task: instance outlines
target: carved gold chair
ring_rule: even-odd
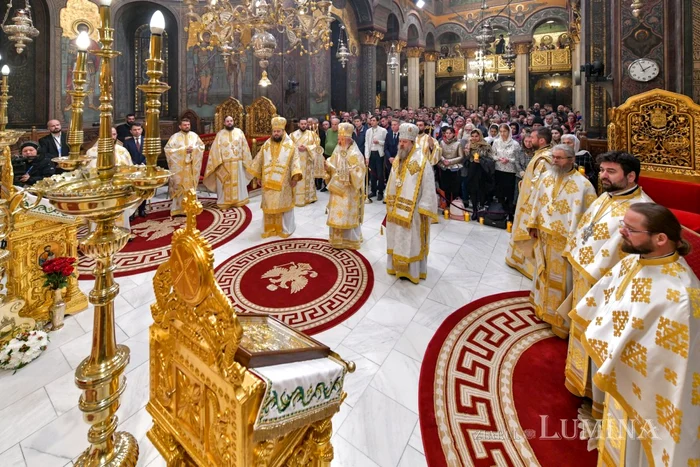
[[[270,137],[272,130],[271,122],[272,118],[278,116],[276,107],[270,99],[261,96],[254,100],[252,104],[246,107],[245,130],[245,134],[249,142],[252,156],[255,157],[261,145]],[[256,189],[259,184],[257,179],[252,179],[250,189]]]
[[[216,133],[222,129],[223,129],[226,116],[232,116],[235,127],[243,129],[244,125],[244,112],[243,105],[236,98],[230,97],[216,107],[214,119],[214,133]]]
[[[689,97],[658,89],[630,97],[622,106],[609,109],[608,140],[608,149],[626,151],[638,157],[643,165],[639,184],[658,203],[671,209],[683,225],[700,233],[700,106],[694,103]]]
[[[230,467],[295,466],[328,467],[333,457],[331,416],[337,412],[346,395],[340,386],[335,398],[321,412],[303,412],[301,420],[286,419],[272,431],[259,432],[254,429],[254,423],[264,398],[266,384],[239,361],[242,344],[248,342],[277,344],[277,333],[269,340],[261,339],[260,328],[250,328],[250,314],[240,319],[214,278],[212,249],[196,228],[196,216],[203,211],[193,192],[185,194],[186,227],[174,233],[172,241],[172,253],[169,261],[160,266],[153,280],[156,302],[151,308],[154,323],[150,328],[150,396],[147,408],[155,423],[147,435],[169,466],[203,466]],[[331,352],[342,373],[354,371],[354,365],[343,361]]]

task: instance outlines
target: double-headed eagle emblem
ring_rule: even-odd
[[[308,278],[315,278],[319,274],[313,270],[310,264],[306,263],[299,263],[292,262],[282,265],[276,266],[262,275],[261,279],[269,279],[270,284],[266,288],[271,291],[275,291],[279,289],[290,289],[290,293],[295,293],[305,288],[308,283]]]

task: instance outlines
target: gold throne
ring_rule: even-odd
[[[265,97],[257,97],[252,104],[246,107],[246,120],[245,133],[247,137],[256,140],[259,138],[263,138],[267,139],[271,134],[272,130],[271,121],[273,117],[277,116],[276,108],[272,101]]]
[[[170,466],[205,466],[230,467],[297,466],[328,467],[333,457],[331,416],[337,412],[347,394],[342,391],[342,378],[336,393],[337,399],[319,409],[297,413],[296,418],[284,419],[270,430],[258,431],[254,427],[262,404],[267,408],[270,400],[266,384],[238,360],[250,367],[253,360],[248,350],[263,342],[261,328],[251,323],[256,319],[247,314],[239,317],[215,280],[213,270],[214,259],[212,250],[196,228],[196,217],[203,209],[192,190],[185,195],[184,207],[187,214],[186,227],[173,234],[171,259],[160,266],[153,280],[156,302],[151,308],[154,323],[150,328],[150,396],[147,408],[155,423],[147,435]],[[337,355],[329,352],[342,369],[342,375],[354,371],[354,364],[343,362]],[[283,333],[275,335],[264,343],[275,343]],[[288,334],[297,333],[301,339],[312,340],[288,328]],[[296,350],[279,351],[287,357]],[[242,345],[253,340],[253,345],[246,348]]]
[[[227,116],[232,116],[234,123],[234,127],[243,129],[244,123],[244,111],[243,106],[238,100],[233,97],[230,97],[217,106],[214,119],[214,134],[224,128],[224,121]]]

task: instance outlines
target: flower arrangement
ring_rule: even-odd
[[[48,334],[42,331],[25,331],[7,343],[0,351],[0,369],[11,370],[18,370],[25,366],[40,356],[42,352],[46,350],[48,343]]]
[[[57,290],[65,288],[68,283],[68,278],[72,276],[75,269],[74,264],[77,259],[70,257],[56,257],[58,258],[47,259],[42,265],[42,270],[45,276],[45,280],[44,287],[48,287],[53,290]]]

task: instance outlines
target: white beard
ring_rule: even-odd
[[[403,149],[399,148],[398,153],[399,158],[402,160],[406,159],[412,148],[405,148]]]

